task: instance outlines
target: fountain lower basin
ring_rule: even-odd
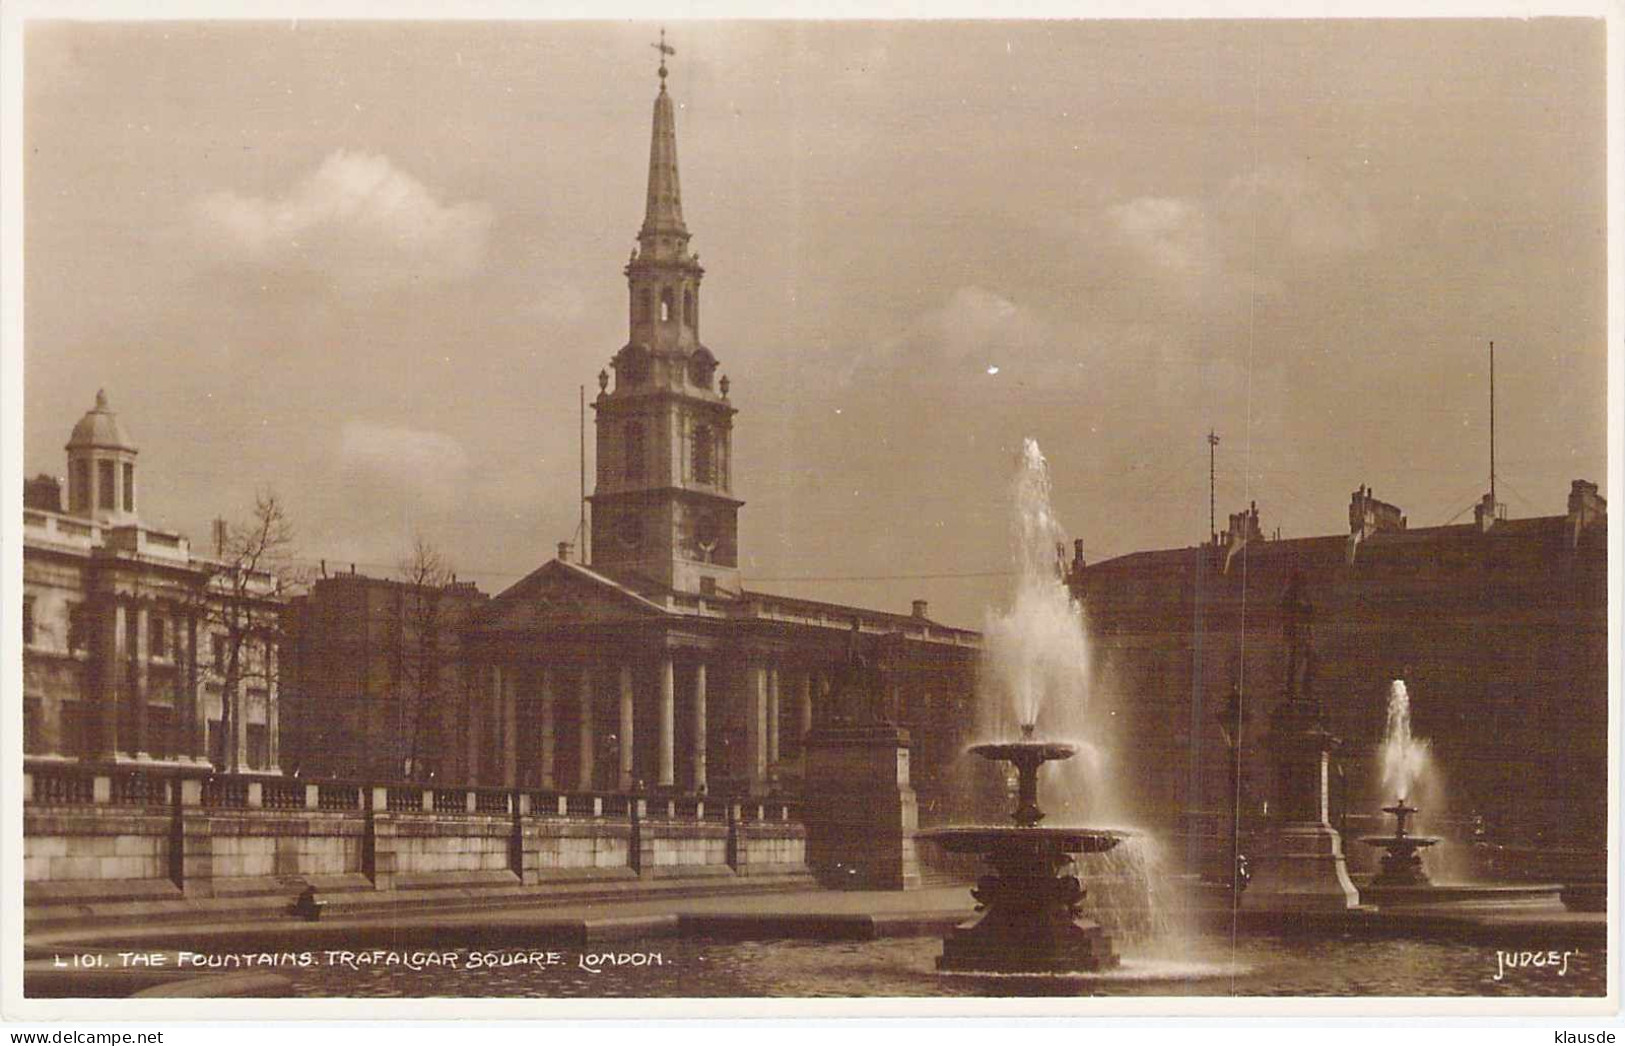
[[[1107,852],[1132,834],[1124,831],[1085,828],[1041,827],[1012,828],[1007,826],[957,826],[920,831],[916,837],[934,842],[950,852],[985,855],[999,849],[1034,851],[1054,851],[1070,855]]]

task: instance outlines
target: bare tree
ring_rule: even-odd
[[[418,534],[409,550],[397,563],[397,575],[404,584],[401,609],[397,616],[397,636],[393,645],[396,659],[395,677],[405,696],[405,728],[408,735],[407,776],[419,777],[423,770],[424,739],[423,721],[427,710],[434,707],[439,697],[441,674],[440,644],[442,631],[446,625],[445,593],[454,576],[447,560],[435,545]]]
[[[262,679],[269,690],[274,684],[275,663],[270,653],[281,639],[285,601],[303,585],[305,577],[291,560],[294,532],[284,507],[274,491],[256,493],[254,511],[245,522],[223,524],[216,534],[217,546],[213,564],[193,593],[203,633],[211,638],[213,670],[221,679],[221,732],[224,740],[221,768],[231,773],[242,769],[236,735],[245,712],[243,688],[246,683]]]

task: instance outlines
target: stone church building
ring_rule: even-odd
[[[803,735],[828,714],[831,685],[855,644],[883,658],[892,718],[911,731],[923,820],[941,808],[936,775],[957,758],[973,698],[979,634],[934,623],[921,600],[907,614],[874,611],[753,591],[741,575],[733,449],[735,406],[717,358],[701,339],[701,269],[683,215],[672,102],[663,65],[654,106],[645,217],[627,266],[629,339],[598,378],[595,481],[588,555],[561,544],[558,556],[472,613],[463,637],[467,671],[465,750],[452,765],[474,782],[577,790],[651,789],[706,794],[762,794],[795,788]]]

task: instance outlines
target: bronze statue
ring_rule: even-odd
[[[900,636],[887,636],[876,640],[863,638],[860,619],[854,618],[848,640],[845,662],[833,679],[825,719],[832,726],[894,725],[895,712],[889,666],[897,659]]]

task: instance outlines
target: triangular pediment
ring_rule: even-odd
[[[581,624],[597,624],[621,621],[645,621],[665,615],[665,609],[622,585],[582,567],[554,559],[491,600],[477,625],[479,631],[493,632],[528,631]]]

